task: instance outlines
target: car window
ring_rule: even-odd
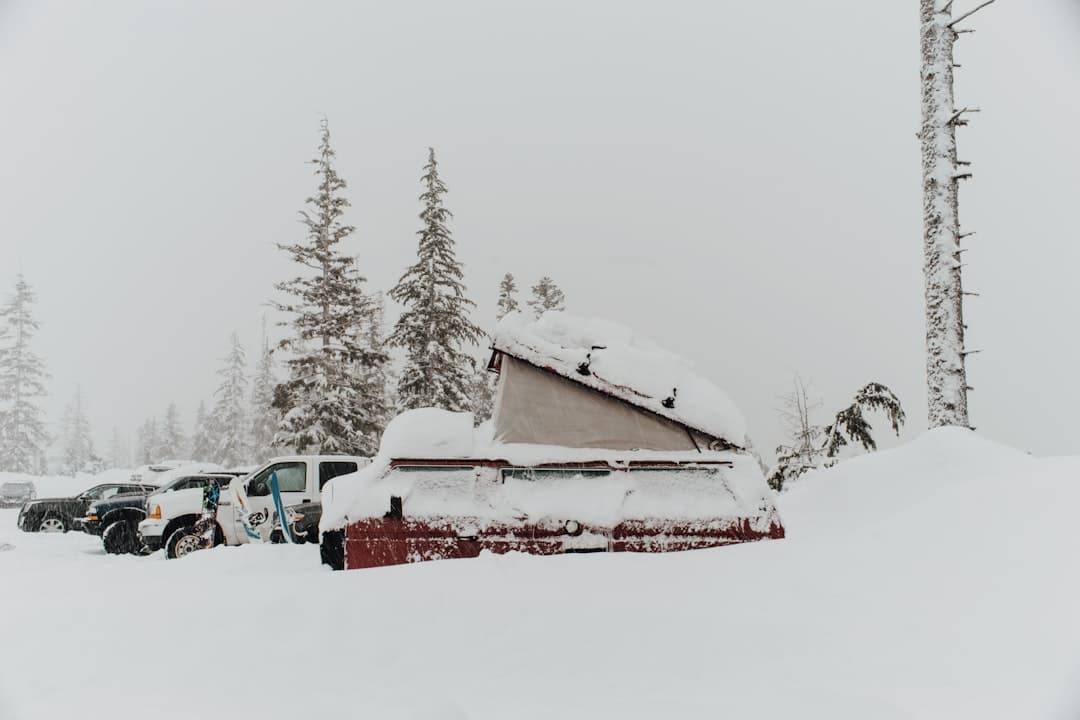
[[[108,486],[103,488],[96,499],[102,499],[100,500],[108,499],[124,491],[125,488],[114,486]]]
[[[319,471],[319,485],[320,489],[330,480],[336,477],[357,471],[357,462],[336,461],[320,462]]]
[[[270,494],[269,480],[272,473],[277,473],[279,491],[284,492],[303,492],[306,488],[306,462],[299,461],[277,463],[266,468],[254,476],[248,483],[248,493],[253,496],[264,496]]]

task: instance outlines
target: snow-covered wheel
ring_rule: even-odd
[[[110,524],[102,534],[104,550],[109,554],[124,554],[133,553],[138,549],[134,530],[128,521],[119,520]]]
[[[329,566],[334,570],[344,570],[344,530],[332,530],[322,533],[320,540],[320,549],[321,563]]]
[[[67,528],[64,520],[60,515],[50,514],[42,518],[38,527],[38,532],[49,533],[66,532]]]
[[[173,532],[167,540],[165,545],[166,555],[167,559],[175,559],[183,557],[193,552],[203,549],[203,539],[200,535],[196,534],[192,526],[180,528]]]

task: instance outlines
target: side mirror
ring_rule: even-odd
[[[270,494],[268,485],[266,481],[262,479],[257,480],[252,480],[247,484],[246,491],[249,496],[254,497],[266,496]]]

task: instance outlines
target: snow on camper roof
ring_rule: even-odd
[[[742,414],[724,391],[696,373],[687,361],[634,334],[629,328],[610,321],[573,316],[561,311],[548,311],[535,323],[515,311],[507,315],[497,324],[493,338],[493,349],[696,430],[739,446],[745,446],[746,426]]]

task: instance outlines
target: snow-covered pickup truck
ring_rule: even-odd
[[[276,473],[283,506],[298,505],[318,501],[322,487],[332,478],[354,472],[370,463],[370,458],[338,455],[318,456],[297,455],[274,458],[250,474],[233,480],[228,491],[221,494],[217,514],[216,544],[238,545],[249,542],[249,528],[264,540],[268,539],[274,510],[274,503],[270,489],[270,476]],[[144,545],[152,552],[164,547],[168,558],[181,557],[199,546],[198,538],[191,533],[202,512],[203,492],[200,488],[151,496],[147,518],[139,523],[138,531]]]

